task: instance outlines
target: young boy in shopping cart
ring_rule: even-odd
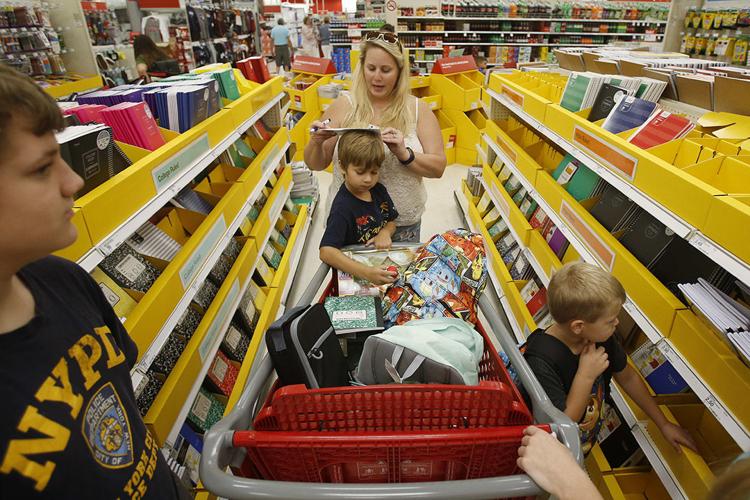
[[[620,282],[610,274],[591,264],[577,262],[565,265],[552,276],[547,292],[549,310],[555,322],[546,331],[539,329],[529,336],[524,355],[529,365],[554,405],[579,424],[583,453],[588,453],[596,441],[603,418],[603,405],[612,378],[655,423],[665,438],[679,453],[681,444],[697,452],[696,445],[686,430],[668,421],[651,396],[640,376],[627,362],[627,356],[613,334],[618,323],[618,316],[627,296]]]
[[[383,267],[367,266],[346,256],[340,249],[349,245],[366,245],[381,249],[389,249],[392,243],[391,238],[396,229],[395,221],[398,215],[392,200],[384,186],[378,182],[380,168],[385,158],[382,139],[378,133],[353,131],[344,133],[338,141],[338,157],[344,180],[332,203],[326,229],[320,244],[320,259],[332,267],[377,285],[392,283],[398,274]]]

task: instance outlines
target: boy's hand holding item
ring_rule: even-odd
[[[365,274],[365,278],[373,284],[380,286],[381,285],[389,284],[394,282],[398,274],[390,270],[385,266],[373,266],[368,268],[368,270]]]
[[[391,236],[396,227],[394,222],[389,222],[384,228],[380,230],[376,236],[367,241],[366,246],[373,246],[379,250],[386,250],[391,248],[392,242]]]

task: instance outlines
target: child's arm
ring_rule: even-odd
[[[368,281],[376,285],[388,284],[395,281],[395,277],[391,272],[384,268],[367,266],[348,257],[338,248],[327,246],[320,247],[319,255],[321,260],[333,267],[349,274]]]
[[[606,370],[609,365],[608,356],[603,346],[598,348],[592,342],[585,346],[581,352],[577,371],[566,399],[566,405],[564,413],[568,416],[575,422],[579,422],[583,416],[591,396],[592,387],[598,376]]]
[[[652,419],[668,442],[675,448],[678,453],[681,453],[680,445],[686,446],[692,450],[698,452],[697,447],[693,439],[687,431],[681,427],[670,422],[665,416],[649,393],[647,388],[641,378],[629,364],[623,370],[614,374],[613,376],[615,380],[643,411]]]
[[[389,249],[392,244],[392,236],[396,230],[396,225],[394,221],[390,221],[380,230],[376,236],[367,241],[366,245],[373,245],[377,249],[382,250]]]

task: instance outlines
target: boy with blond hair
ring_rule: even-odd
[[[332,203],[326,229],[320,244],[320,259],[332,267],[377,285],[381,285],[393,282],[396,276],[393,272],[381,267],[372,267],[359,263],[348,257],[340,250],[344,246],[358,244],[372,246],[378,249],[389,249],[392,243],[391,238],[396,229],[395,221],[398,215],[392,200],[385,187],[378,182],[380,167],[385,157],[383,142],[379,134],[370,132],[346,132],[340,138],[337,145],[340,167],[343,173],[344,180]]]
[[[612,378],[655,423],[665,437],[679,453],[681,444],[696,451],[695,442],[684,429],[668,421],[651,396],[639,374],[627,362],[627,356],[613,334],[618,323],[618,316],[626,298],[625,290],[616,278],[609,273],[591,264],[576,262],[567,264],[552,276],[547,290],[548,306],[554,322],[546,331],[539,329],[529,336],[524,356],[553,404],[579,425],[584,453],[588,453],[595,443],[602,423],[603,405]]]

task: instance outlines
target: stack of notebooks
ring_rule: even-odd
[[[146,89],[144,86],[129,85],[122,85],[111,89],[95,91],[79,95],[75,100],[80,104],[98,104],[107,106],[111,106],[125,102],[139,102],[143,100],[143,94]]]
[[[237,67],[248,80],[259,83],[264,83],[272,78],[266,64],[264,56],[254,56],[236,62]]]
[[[60,146],[60,152],[63,159],[84,181],[84,187],[77,193],[79,197],[89,192],[129,166],[131,162],[115,143],[112,128],[102,124],[88,124],[90,125],[70,126],[55,135],[57,141]]]
[[[629,142],[643,149],[647,149],[674,140],[684,137],[688,133],[694,128],[695,124],[685,117],[671,113],[667,111],[661,111],[654,114],[642,125],[637,129],[629,139]]]
[[[167,89],[155,92],[154,97],[157,113],[161,126],[177,132],[183,133],[210,116],[209,111],[209,91],[207,87],[202,85],[173,86]]]
[[[750,297],[750,289],[738,282],[735,282],[741,292],[737,298],[733,298],[702,278],[698,278],[697,283],[687,284],[680,284],[679,288],[693,311],[706,322],[717,335],[735,351],[746,365],[750,366],[750,309],[748,305]]]
[[[551,325],[553,321],[547,305],[547,293],[546,288],[535,279],[531,279],[520,289],[520,295],[526,305],[528,310],[538,327],[544,329]]]
[[[115,140],[153,151],[166,143],[146,102],[125,102],[99,111],[101,121],[113,128]]]
[[[319,187],[318,186],[318,180],[305,164],[304,162],[295,162],[292,164],[293,186],[291,192],[291,198],[295,200],[313,200],[317,199]]]
[[[579,73],[573,72],[570,76],[564,90],[560,105],[564,108],[572,112],[577,112],[592,107],[601,88],[607,76],[591,72]]]
[[[589,108],[594,108],[588,119],[593,122],[605,117],[623,95],[633,96],[651,102],[657,102],[667,87],[667,83],[653,78],[641,77],[614,76],[588,72],[582,73],[575,72],[570,75],[561,100],[560,105],[569,111],[576,112]]]
[[[207,74],[201,74],[199,75],[179,75],[179,79],[171,80],[164,80],[148,84],[144,86],[146,90],[143,95],[144,101],[148,103],[152,111],[157,118],[160,118],[157,107],[156,100],[156,94],[161,91],[167,90],[172,88],[188,86],[199,86],[204,87],[208,90],[207,101],[207,116],[211,116],[221,109],[221,99],[219,83]]]
[[[604,188],[604,183],[597,174],[568,154],[563,159],[552,174],[557,183],[564,186],[567,192],[571,194],[578,202],[598,195]]]
[[[106,106],[98,104],[83,104],[79,105],[74,105],[63,110],[63,115],[73,115],[77,117],[79,121],[79,124],[86,124],[91,122],[104,123],[101,117],[101,111],[107,108]]]
[[[638,128],[646,122],[659,107],[656,103],[632,96],[627,96],[619,101],[609,114],[601,127],[615,134],[628,130]]]

